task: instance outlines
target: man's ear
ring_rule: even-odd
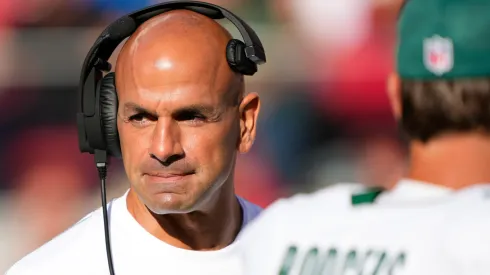
[[[401,118],[402,113],[401,92],[401,82],[399,77],[396,73],[392,73],[388,78],[387,85],[387,92],[391,107],[393,115],[397,121]]]
[[[240,153],[244,153],[248,152],[251,148],[253,144],[256,137],[257,121],[260,109],[260,99],[257,93],[250,93],[245,96],[241,102],[239,107],[240,119],[240,134],[238,146],[238,150]]]

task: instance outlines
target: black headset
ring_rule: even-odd
[[[96,164],[101,182],[101,191],[102,207],[107,258],[110,274],[114,275],[114,270],[112,258],[107,207],[105,182],[107,170],[108,156],[120,158],[121,152],[117,127],[117,118],[118,100],[115,85],[115,75],[112,71],[103,77],[103,72],[110,72],[112,67],[108,60],[114,51],[122,41],[133,34],[141,24],[155,16],[171,10],[182,9],[190,10],[214,19],[221,19],[226,18],[234,24],[239,31],[244,41],[233,39],[228,42],[226,49],[226,58],[231,70],[244,75],[254,75],[257,71],[257,66],[266,62],[265,51],[259,38],[252,28],[241,19],[229,11],[216,5],[197,1],[173,1],[151,6],[127,15],[120,18],[108,26],[97,39],[85,58],[81,72],[79,86],[79,108],[77,116],[79,148],[82,153],[94,154]]]
[[[79,89],[79,110],[77,117],[79,148],[82,153],[87,152],[93,154],[98,150],[103,151],[112,157],[120,158],[121,154],[116,122],[118,102],[115,86],[115,73],[110,73],[103,77],[103,73],[111,70],[111,65],[108,60],[113,52],[122,41],[134,33],[141,24],[155,16],[168,11],[178,9],[184,9],[193,11],[214,19],[221,19],[226,18],[236,26],[243,38],[244,42],[234,39],[229,41],[226,50],[226,57],[229,65],[233,71],[245,75],[254,75],[257,71],[257,66],[266,62],[265,52],[261,42],[255,31],[241,19],[229,11],[216,5],[195,1],[172,1],[148,7],[120,18],[106,28],[98,38],[85,58],[80,76]]]

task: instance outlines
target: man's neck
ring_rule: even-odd
[[[477,133],[473,134],[454,134],[442,136],[435,139],[424,144],[419,142],[412,142],[411,147],[411,161],[409,169],[409,178],[431,183],[453,189],[459,189],[481,183],[486,183],[490,182],[490,136]]]
[[[217,250],[226,247],[234,241],[239,232],[242,225],[242,210],[237,198],[234,193],[227,190],[218,190],[216,195],[217,199],[210,204],[207,211],[196,211],[185,214],[174,214],[158,215],[151,212],[147,208],[138,198],[135,192],[131,189],[127,196],[128,210],[140,225],[151,234],[166,243],[179,248],[191,250]],[[225,183],[222,189],[227,188],[228,183]]]

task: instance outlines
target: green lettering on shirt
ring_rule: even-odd
[[[295,246],[290,246],[287,251],[284,257],[283,262],[280,269],[279,274],[280,275],[286,275],[290,274],[290,272],[293,266],[297,252],[297,247]]]
[[[349,275],[376,275],[383,274],[396,275],[404,268],[406,261],[406,255],[404,252],[398,253],[389,253],[383,250],[360,250],[352,249],[342,253],[336,248],[332,248],[323,251],[315,247],[310,248],[304,253],[299,253],[297,246],[290,246],[286,252],[281,265],[278,275]],[[293,268],[298,271],[292,273]]]

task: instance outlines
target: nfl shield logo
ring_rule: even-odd
[[[430,38],[426,38],[424,41],[424,63],[426,68],[433,73],[439,76],[452,70],[453,66],[453,44],[450,39],[441,37],[436,35]]]

